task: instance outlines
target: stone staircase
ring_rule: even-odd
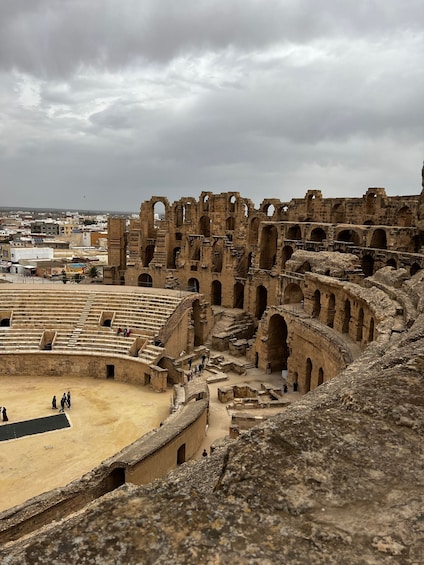
[[[95,294],[90,294],[88,297],[86,302],[81,312],[80,317],[76,325],[73,330],[71,335],[69,339],[68,346],[72,348],[76,346],[81,333],[86,322],[91,309],[95,298]]]
[[[256,321],[253,315],[247,312],[233,309],[223,309],[219,318],[215,324],[207,340],[206,344],[214,349],[221,351],[228,350],[230,339],[250,339],[254,334],[256,330]]]
[[[163,347],[157,346],[150,342],[148,342],[138,354],[139,359],[148,365],[156,364],[157,359],[163,355],[164,349]]]

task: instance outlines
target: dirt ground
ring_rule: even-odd
[[[6,407],[10,423],[48,416],[59,411],[52,410],[51,401],[55,393],[60,410],[60,400],[64,392],[71,391],[71,409],[66,411],[71,424],[68,428],[12,440],[0,442],[0,511],[10,508],[32,497],[57,487],[64,486],[91,469],[154,427],[159,427],[160,422],[169,415],[171,389],[166,393],[157,393],[148,388],[113,381],[87,378],[49,377],[30,378],[0,376],[0,405]],[[7,425],[1,421],[0,425]]]
[[[34,378],[0,376],[0,406],[6,406],[10,423],[46,416],[56,413],[51,406],[52,396],[56,395],[58,408],[63,392],[71,391],[71,409],[66,411],[71,424],[69,428],[7,441],[0,442],[0,511],[13,507],[36,495],[67,484],[88,471],[145,433],[156,427],[169,415],[172,389],[165,393],[156,393],[147,387],[91,378],[45,377]],[[209,384],[210,400],[209,423],[205,438],[195,457],[201,457],[204,448],[209,454],[211,446],[228,435],[232,412],[218,400],[218,387],[232,384],[268,382],[281,387],[281,374],[266,375],[258,369],[248,369],[246,376],[228,372],[228,381]],[[250,414],[275,414],[282,409],[250,410]],[[298,394],[290,393],[284,397],[295,401]]]

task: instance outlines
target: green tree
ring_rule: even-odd
[[[87,274],[89,278],[91,278],[93,279],[98,277],[99,276],[99,272],[96,266],[92,265],[94,266],[91,266]]]

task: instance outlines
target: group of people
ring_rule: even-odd
[[[2,420],[5,422],[9,421],[8,420],[8,417],[6,407],[0,407],[0,412],[2,416]]]
[[[124,328],[124,330],[123,331],[121,327],[118,327],[117,331],[117,335],[123,334],[124,337],[129,337],[131,333],[131,329],[129,328]]]
[[[209,352],[208,355],[204,354],[203,354],[201,358],[201,362],[199,365],[195,365],[192,369],[192,358],[188,359],[188,364],[189,370],[187,374],[188,381],[191,381],[194,376],[197,376],[198,373],[200,376],[205,368],[206,364],[206,360],[210,360],[209,359]]]
[[[59,412],[64,412],[66,406],[69,410],[71,407],[71,394],[69,390],[67,393],[64,392],[60,401],[61,408],[60,408]],[[52,409],[57,409],[57,400],[55,394],[52,399]]]

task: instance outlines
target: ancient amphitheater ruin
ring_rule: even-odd
[[[80,374],[148,385],[159,391],[174,386],[174,409],[165,423],[75,482],[2,513],[0,554],[4,563],[290,563],[352,563],[418,564],[424,561],[424,456],[421,439],[424,426],[423,347],[424,343],[423,290],[424,195],[389,197],[383,188],[369,188],[362,198],[326,199],[319,190],[308,190],[304,199],[265,199],[258,209],[238,193],[201,193],[199,200],[184,197],[171,205],[166,198],[153,197],[141,205],[139,218],[128,224],[122,218],[109,218],[109,262],[103,286],[30,290],[8,285],[0,289],[0,371],[9,374]],[[290,390],[297,389],[303,396],[276,415],[216,449],[210,457],[190,462],[204,436],[208,420],[208,388],[204,381],[187,379],[187,362],[209,351],[218,353],[212,364],[222,371],[220,352],[230,354],[240,370],[258,369],[283,375]],[[117,327],[130,327],[130,339],[116,334]]]

